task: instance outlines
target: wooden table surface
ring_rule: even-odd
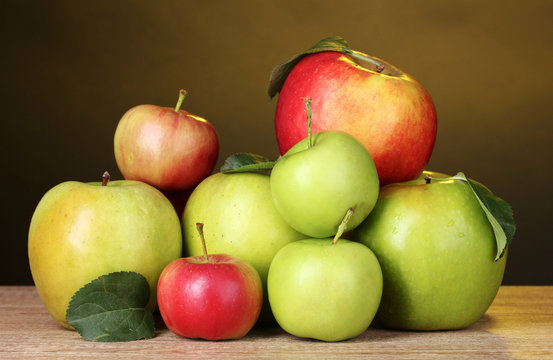
[[[292,358],[296,359],[313,358],[357,358],[430,359],[553,359],[553,286],[503,286],[490,309],[478,322],[466,329],[458,331],[418,332],[394,331],[371,327],[357,339],[336,343],[327,343],[293,337],[276,328],[253,329],[247,336],[240,340],[216,342],[183,339],[174,335],[160,323],[153,339],[119,343],[96,343],[85,341],[74,331],[64,329],[51,318],[42,304],[34,287],[30,286],[0,287],[0,359],[82,358],[91,359],[177,359],[182,358],[207,359],[222,358],[229,359]]]

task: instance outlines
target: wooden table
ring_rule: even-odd
[[[394,331],[372,327],[359,337],[345,342],[331,343],[296,338],[276,328],[255,329],[242,340],[215,342],[183,339],[174,335],[160,323],[153,339],[122,343],[94,343],[83,340],[76,332],[64,329],[51,318],[42,304],[33,286],[0,287],[0,359],[82,358],[91,359],[171,359],[186,358],[203,359],[226,358],[272,359],[285,358],[301,359],[310,358],[338,358],[449,359],[553,359],[553,286],[503,286],[490,309],[478,322],[466,329],[459,331],[417,332]]]

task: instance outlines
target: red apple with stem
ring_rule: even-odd
[[[280,153],[285,154],[291,147],[304,138],[306,133],[305,110],[302,99],[309,96],[313,101],[312,131],[339,130],[349,133],[364,145],[374,160],[379,176],[381,186],[390,183],[409,180],[418,177],[429,160],[434,146],[437,127],[437,119],[434,104],[429,94],[423,86],[411,76],[394,66],[380,59],[350,49],[342,38],[329,38],[322,41],[303,54],[280,66],[291,70],[284,79],[281,74],[282,88],[272,80],[268,95],[273,96],[280,90],[275,117],[275,127]],[[272,73],[278,73],[278,66]]]
[[[207,120],[181,109],[181,105],[188,92],[184,90],[180,90],[178,102],[175,109],[153,105],[138,105],[127,111],[120,120],[114,135],[114,151],[117,164],[123,176],[127,179],[143,181],[161,190],[169,191],[191,189],[212,172],[217,160],[219,148],[218,137],[214,128]]]
[[[197,228],[202,240],[204,255],[177,259],[168,265],[162,272],[158,282],[157,292],[159,309],[163,319],[169,330],[181,337],[211,340],[238,339],[246,335],[256,323],[262,306],[263,292],[260,278],[256,270],[246,262],[236,257],[225,254],[208,255],[203,234],[203,224],[197,222]]]

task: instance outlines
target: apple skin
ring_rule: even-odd
[[[181,337],[211,340],[239,339],[247,334],[257,321],[261,309],[263,296],[262,286],[258,273],[251,265],[235,257],[224,254],[214,254],[208,256],[210,262],[206,262],[204,256],[190,257],[175,260],[164,269],[159,279],[157,291],[157,295],[160,313],[169,330]]]
[[[299,142],[277,161],[271,173],[271,190],[274,203],[280,214],[290,226],[309,237],[323,238],[335,235],[340,224],[349,208],[353,208],[354,212],[347,225],[347,230],[351,230],[361,223],[374,207],[378,197],[379,187],[378,175],[372,158],[363,146],[351,135],[338,131],[325,131],[312,135],[312,145],[309,149],[307,137]]]
[[[280,250],[274,258],[269,271],[268,280],[268,288],[269,300],[278,324],[287,332],[296,336],[327,341],[340,341],[356,337],[366,330],[372,321],[378,308],[382,294],[383,282],[380,266],[374,254],[365,245],[340,238],[334,245],[330,239],[305,239],[287,245]]]
[[[435,106],[429,94],[419,82],[409,75],[382,60],[376,59],[385,65],[385,69],[380,73],[355,63],[350,56],[335,52],[323,52],[304,56],[294,67],[288,76],[279,94],[275,116],[275,130],[280,153],[284,154],[307,134],[306,111],[302,99],[309,96],[312,100],[312,131],[341,130],[353,135],[363,144],[372,156],[379,174],[381,186],[386,184],[414,179],[420,174],[429,160],[434,146],[437,128],[437,122]]]
[[[106,187],[98,183],[85,183],[70,181],[59,184],[47,192],[40,201],[31,219],[28,240],[28,255],[33,279],[41,299],[53,318],[63,326],[70,328],[65,319],[68,303],[75,292],[88,282],[104,274],[120,271],[134,271],[143,275],[150,285],[150,298],[147,308],[153,311],[156,307],[156,290],[158,278],[165,266],[182,255],[182,236],[178,217],[170,202],[155,188],[141,181],[109,181]]]
[[[275,324],[266,296],[266,281],[269,267],[274,256],[284,245],[306,237],[291,228],[280,216],[273,204],[271,195],[269,175],[254,173],[241,173],[229,174],[217,173],[210,176],[200,183],[192,193],[186,205],[182,219],[182,225],[184,237],[184,249],[185,256],[197,256],[204,254],[201,239],[196,229],[196,223],[200,222],[205,224],[204,230],[205,238],[209,240],[208,247],[209,253],[225,253],[239,258],[247,262],[255,268],[259,275],[263,285],[265,298],[258,324],[264,326]]]
[[[207,120],[183,110],[177,112],[173,109],[152,105],[138,105],[127,111],[120,120],[114,135],[114,149],[115,157],[118,167],[125,179],[143,181],[161,190],[180,190],[192,188],[212,172],[217,160],[219,148],[218,137],[214,128]]]
[[[375,253],[382,267],[384,282],[382,301],[376,317],[382,325],[390,328],[412,330],[439,330],[464,328],[474,323],[484,314],[495,298],[503,278],[507,254],[495,262],[496,244],[491,226],[468,184],[461,181],[432,182],[427,185],[422,177],[406,183],[392,184],[382,187],[377,205],[369,216],[353,233],[353,239],[364,243]],[[435,178],[448,176],[439,173],[423,172]]]

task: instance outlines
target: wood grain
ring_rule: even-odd
[[[553,359],[553,286],[503,286],[488,312],[476,323],[467,329],[456,331],[420,332],[395,331],[371,327],[357,339],[336,343],[328,343],[297,338],[287,334],[278,328],[255,329],[242,340],[215,342],[179,338],[166,329],[159,317],[156,334],[153,339],[122,343],[94,343],[83,340],[76,332],[64,329],[51,318],[42,304],[34,287],[22,286],[18,287],[0,287],[0,359],[63,359],[67,358],[106,359],[178,359],[182,358],[207,359],[221,358],[230,359],[252,358],[259,359],[361,358],[426,359]]]

